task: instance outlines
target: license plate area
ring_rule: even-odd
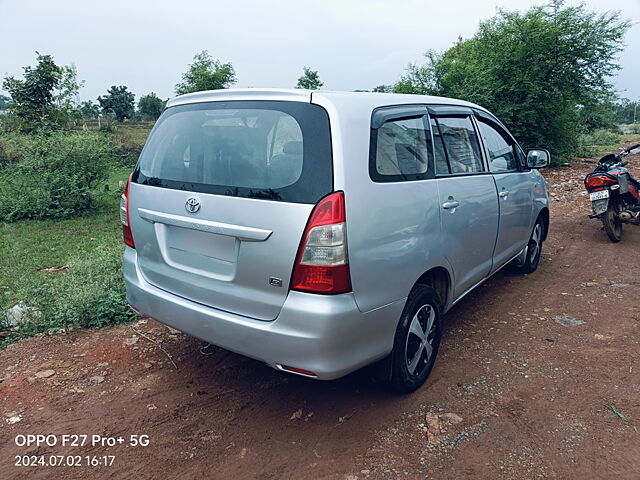
[[[590,195],[590,200],[593,201],[598,200],[605,199],[610,197],[610,193],[609,190],[601,190],[603,191],[591,192]]]

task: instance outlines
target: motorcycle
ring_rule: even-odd
[[[618,154],[609,154],[602,157],[594,171],[585,177],[584,184],[592,203],[593,213],[588,217],[600,219],[609,238],[613,242],[618,242],[622,239],[623,227],[624,223],[640,225],[640,182],[633,178],[625,167],[629,162],[623,159],[628,155],[637,153],[632,151],[640,147],[640,143],[623,150]]]

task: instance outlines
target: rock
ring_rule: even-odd
[[[69,268],[69,265],[64,265],[51,267],[39,269],[38,272],[43,273],[58,273],[63,272]]]
[[[446,413],[442,416],[450,423],[453,424],[457,424],[463,421],[462,417],[454,413],[449,412],[451,413]]]
[[[6,423],[7,423],[10,425],[15,424],[21,421],[23,418],[22,414],[16,414],[18,415],[10,416],[10,417],[5,419]]]
[[[600,334],[595,334],[594,337],[596,340],[604,340],[606,337],[604,335]]]
[[[426,415],[426,423],[428,431],[427,432],[428,443],[432,445],[439,445],[440,443],[439,436],[441,432],[440,423],[440,419],[436,413],[428,412]]]
[[[105,378],[102,376],[94,376],[90,378],[89,381],[95,384],[99,384],[103,382],[104,382]]]
[[[36,308],[27,306],[24,302],[20,302],[6,311],[6,322],[7,326],[12,327],[28,322],[30,320],[36,319],[41,316],[41,312]]]
[[[570,327],[584,324],[587,322],[580,320],[576,319],[566,314],[561,315],[553,318],[554,321],[560,325],[564,326],[565,327]]]
[[[135,345],[138,341],[139,337],[136,335],[133,336],[125,339],[124,342],[125,345],[130,346]]]
[[[148,404],[147,406],[148,410],[153,410],[157,409],[157,406],[154,404]]]
[[[109,362],[102,362],[98,364],[97,367],[100,368],[109,366]]]
[[[290,420],[299,419],[302,417],[302,409],[299,409],[293,413],[290,418]]]
[[[166,326],[170,334],[177,334],[181,333],[180,331],[169,326]]]
[[[36,373],[35,376],[37,378],[47,378],[52,377],[56,373],[54,370],[50,369],[46,370],[43,370]]]

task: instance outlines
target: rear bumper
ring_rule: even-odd
[[[329,380],[338,378],[385,356],[391,351],[396,327],[405,303],[404,299],[365,313],[359,311],[352,294],[330,296],[316,295],[293,291],[289,293],[278,317],[270,322],[257,320],[208,307],[169,293],[150,284],[144,279],[137,265],[137,252],[126,246],[124,257],[124,273],[128,302],[143,314],[220,347],[264,362],[274,368],[280,369],[284,365],[316,373],[318,379]]]

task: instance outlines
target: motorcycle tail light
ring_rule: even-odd
[[[616,184],[618,181],[605,176],[595,176],[587,179],[585,183],[586,189],[590,190],[607,186]]]

